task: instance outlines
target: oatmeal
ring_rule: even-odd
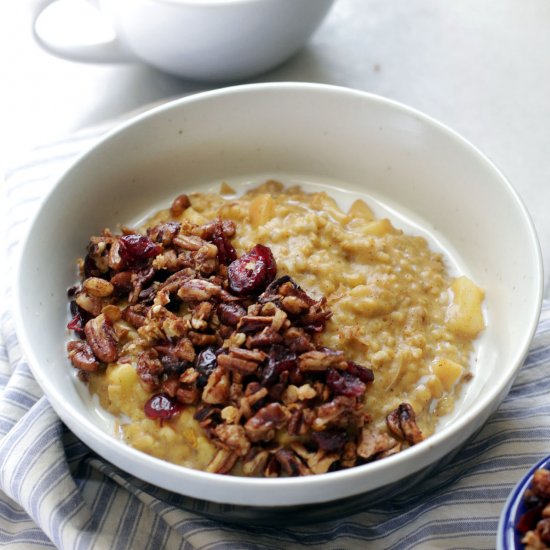
[[[69,358],[104,407],[119,418],[121,435],[131,446],[172,462],[213,472],[270,476],[321,473],[379,459],[415,444],[432,434],[439,418],[451,411],[463,383],[471,376],[469,366],[473,341],[484,326],[481,308],[483,293],[467,277],[449,278],[441,255],[430,250],[425,238],[406,235],[387,219],[376,219],[369,207],[359,199],[344,213],[327,193],[308,193],[271,181],[234,200],[215,193],[177,196],[171,207],[156,214],[137,231],[124,229],[121,236],[107,231],[91,240],[82,267],[83,283],[71,291],[73,319],[68,326],[82,337],[68,344]]]

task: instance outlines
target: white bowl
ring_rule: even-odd
[[[18,334],[33,372],[57,413],[73,432],[98,453],[127,472],[170,491],[205,501],[263,508],[314,505],[339,499],[386,497],[429,472],[442,460],[446,460],[483,424],[507,394],[526,353],[538,319],[542,293],[542,270],[539,246],[530,218],[514,190],[493,164],[463,138],[427,116],[389,100],[353,90],[314,84],[281,83],[235,87],[204,93],[163,105],[120,126],[84,155],[60,179],[33,222],[20,259],[16,293]],[[347,470],[305,478],[265,479],[231,477],[191,470],[145,455],[116,439],[87,396],[87,390],[76,381],[65,352],[67,312],[66,289],[75,282],[75,258],[81,255],[90,236],[103,228],[136,221],[185,190],[209,187],[223,180],[234,182],[261,181],[267,176],[287,181],[317,182],[363,194],[380,209],[389,211],[397,224],[430,236],[431,242],[447,251],[451,263],[486,290],[486,328],[478,344],[473,378],[451,418],[424,442],[386,459]],[[351,195],[335,191],[343,203]]]

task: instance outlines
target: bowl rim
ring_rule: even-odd
[[[256,84],[244,84],[205,91],[168,101],[130,118],[108,131],[88,149],[80,153],[59,177],[45,196],[40,207],[28,225],[26,234],[19,247],[14,280],[14,319],[19,342],[33,374],[56,412],[72,431],[81,431],[65,407],[59,390],[45,375],[26,331],[21,307],[22,291],[19,275],[35,224],[56,193],[68,183],[83,161],[114,138],[123,134],[135,125],[174,109],[191,108],[194,103],[207,101],[228,95],[262,93],[267,91],[332,94],[353,97],[383,106],[414,118],[446,135],[488,167],[510,195],[530,237],[528,245],[532,247],[534,268],[532,284],[536,298],[529,306],[532,310],[531,321],[524,328],[524,336],[509,363],[515,367],[507,378],[496,381],[491,390],[448,426],[416,445],[383,460],[340,471],[296,478],[251,478],[221,475],[188,468],[153,457],[135,449],[113,437],[110,446],[131,460],[110,461],[139,478],[131,462],[150,464],[153,470],[159,468],[175,478],[187,477],[203,481],[208,485],[215,483],[219,492],[230,497],[218,501],[230,504],[259,505],[235,493],[236,489],[250,488],[248,492],[271,491],[271,495],[276,501],[273,505],[294,505],[333,500],[338,497],[331,494],[330,488],[335,488],[343,481],[351,482],[354,478],[361,477],[367,472],[374,478],[381,469],[391,468],[406,460],[415,466],[408,468],[408,473],[413,473],[432,461],[427,458],[433,449],[463,430],[479,415],[487,417],[493,408],[493,400],[511,384],[525,357],[535,332],[542,304],[543,286],[542,258],[540,246],[532,219],[517,192],[498,168],[477,148],[454,130],[420,111],[388,98],[347,87],[324,84],[296,82],[271,82]],[[90,439],[105,438],[105,432],[89,420],[78,417]],[[307,498],[307,488],[326,486],[324,496],[313,501]],[[298,484],[305,493],[292,499],[283,498],[285,490]],[[150,482],[169,490],[174,490],[174,486],[164,486],[156,482]],[[351,494],[362,492],[360,483],[356,492]],[[90,448],[95,446],[86,441]]]

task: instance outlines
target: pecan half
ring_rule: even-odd
[[[208,472],[223,474],[229,473],[237,461],[238,459],[238,455],[229,451],[224,449],[220,449],[212,460],[206,468],[207,473]]]
[[[242,317],[246,315],[246,311],[243,307],[238,304],[234,303],[220,303],[217,307],[217,313],[221,323],[231,326],[236,326],[239,322]]]
[[[70,341],[67,345],[68,356],[74,367],[87,372],[92,372],[96,371],[100,368],[100,364],[96,358],[90,346],[85,341]]]
[[[344,355],[343,352],[328,349],[327,347],[322,350],[315,350],[306,352],[298,357],[298,365],[301,371],[323,371],[333,367],[345,367]]]
[[[311,473],[307,466],[305,465],[295,453],[287,449],[280,449],[276,451],[275,456],[280,465],[283,472],[289,476],[303,476],[308,475]]]
[[[323,450],[319,450],[315,452],[309,452],[301,443],[293,443],[291,446],[297,455],[307,462],[308,469],[308,473],[320,474],[325,473],[329,470],[333,463],[339,459],[339,454],[335,453],[330,453]]]
[[[248,333],[255,332],[261,330],[266,327],[272,327],[273,317],[269,316],[246,315],[241,318],[237,326],[237,331],[244,333]]]
[[[111,324],[106,320],[105,315],[101,314],[86,323],[84,330],[88,344],[96,357],[101,361],[107,363],[114,362],[118,357],[118,353],[113,331]]]
[[[218,296],[221,292],[221,287],[203,279],[195,279],[197,278],[185,280],[181,285],[177,293],[178,297],[185,301],[196,301],[198,302],[208,300],[213,297]]]
[[[243,474],[247,476],[256,476],[260,474],[265,468],[270,455],[268,451],[262,450],[252,447],[250,451],[244,459],[243,464]]]
[[[182,249],[196,252],[202,247],[210,243],[197,236],[191,235],[187,235],[180,233],[173,238],[173,244],[177,247]]]
[[[406,403],[402,403],[393,411],[388,415],[386,419],[388,427],[392,433],[398,437],[406,440],[411,446],[420,442],[424,439],[421,430],[417,427],[415,414],[410,404]]]
[[[172,203],[170,210],[171,214],[175,217],[179,217],[185,210],[191,206],[191,202],[187,194],[181,194],[175,198]]]
[[[137,305],[127,306],[122,312],[122,318],[131,325],[135,328],[139,328],[145,324],[149,307],[142,304],[135,304]]]
[[[258,363],[254,361],[250,361],[234,356],[230,354],[220,354],[218,357],[218,364],[228,370],[239,371],[245,373],[251,373],[255,372],[258,368]]]

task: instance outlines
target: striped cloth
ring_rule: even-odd
[[[287,528],[283,525],[276,528],[228,526],[183,510],[178,505],[182,498],[142,482],[116,468],[92,452],[61,423],[36,383],[20,350],[8,307],[1,316],[0,332],[0,544],[3,548],[29,550],[37,548],[88,549],[275,549],[321,548],[332,549],[372,548],[397,549],[422,548],[445,549],[453,548],[494,549],[498,518],[509,491],[527,469],[550,451],[550,326],[550,301],[544,305],[537,333],[526,361],[509,396],[480,433],[461,451],[452,464],[415,489],[368,510],[339,520],[307,526]],[[2,202],[7,259],[2,265],[11,265],[23,232],[29,219],[56,178],[81,151],[91,146],[108,127],[82,131],[61,142],[38,149],[24,162],[7,173]]]

